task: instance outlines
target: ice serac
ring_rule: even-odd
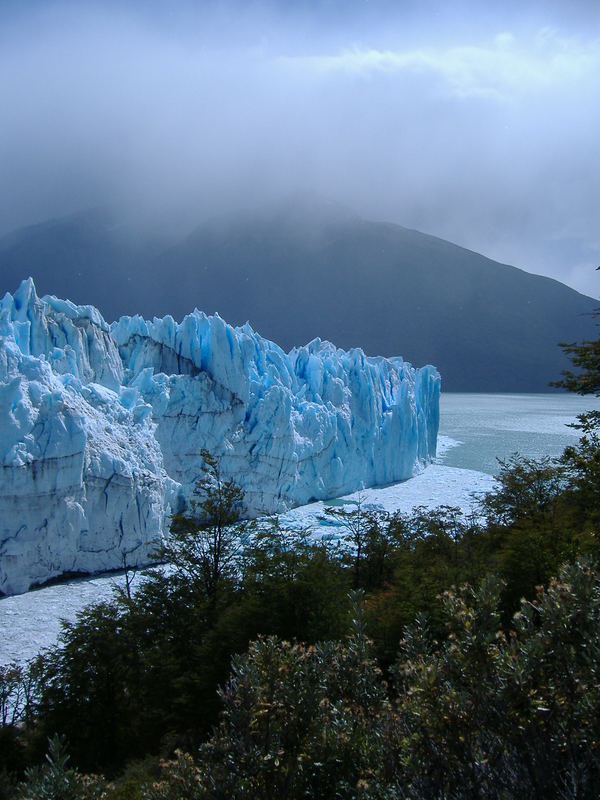
[[[220,457],[223,471],[243,485],[249,515],[282,511],[314,499],[326,499],[364,487],[408,479],[434,457],[437,437],[440,378],[433,366],[416,370],[401,359],[370,358],[358,349],[346,352],[318,339],[287,354],[247,326],[232,328],[217,315],[210,318],[196,310],[178,324],[170,317],[146,321],[139,317],[125,317],[108,327],[97,310],[49,297],[38,299],[30,280],[2,301],[0,324],[0,455],[3,477],[0,489],[0,591],[15,592],[64,572],[119,568],[125,555],[129,563],[144,561],[167,528],[171,509],[191,492],[201,472],[203,448]]]
[[[51,298],[37,299],[32,281],[26,281],[13,296],[6,295],[0,305],[0,591],[5,594],[23,592],[35,584],[66,573],[89,573],[130,564],[148,563],[170,513],[170,502],[177,488],[164,469],[162,455],[155,438],[150,407],[123,388],[123,366],[108,327],[95,308],[79,307]]]
[[[287,354],[276,345],[259,337],[248,325],[234,330],[218,316],[208,317],[197,310],[178,324],[169,317],[148,322],[138,317],[124,317],[110,328],[126,369],[125,380],[152,406],[156,432],[168,473],[189,493],[200,474],[202,463],[200,452],[205,447],[220,458],[224,473],[232,475],[244,486],[246,503],[251,514],[282,511],[314,499],[324,499],[359,488],[406,479],[435,455],[438,420],[439,377],[433,366],[417,371],[400,359],[369,358],[359,349],[346,352],[318,339]]]

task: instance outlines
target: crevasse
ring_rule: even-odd
[[[220,457],[223,471],[243,485],[249,515],[283,511],[314,499],[326,499],[358,489],[407,479],[434,458],[438,426],[440,377],[432,365],[416,370],[401,359],[369,358],[359,349],[344,351],[318,339],[287,354],[247,326],[232,328],[217,315],[210,317],[196,310],[177,324],[170,316],[150,321],[126,316],[109,326],[96,309],[47,296],[40,299],[30,278],[0,302],[0,591],[10,595],[64,573],[86,573],[146,563],[167,529],[172,510],[185,502],[201,472],[203,448]]]

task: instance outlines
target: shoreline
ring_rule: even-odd
[[[80,577],[75,580],[54,583],[22,594],[0,598],[0,666],[13,662],[24,663],[57,642],[61,629],[61,620],[73,621],[81,609],[93,603],[109,599],[125,573],[121,570]],[[494,478],[486,473],[434,463],[417,475],[403,482],[379,488],[366,489],[338,499],[352,504],[360,493],[362,502],[389,512],[400,510],[407,512],[421,504],[431,509],[444,504],[457,506],[466,512],[474,506],[473,492],[478,495],[492,489]],[[310,527],[317,539],[327,534],[326,528],[319,519],[325,507],[334,501],[321,501],[294,509],[278,517],[284,527]],[[144,571],[153,567],[145,567],[136,573],[136,579],[141,579]]]

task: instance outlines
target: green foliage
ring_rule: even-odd
[[[261,635],[313,644],[324,640],[342,641],[348,632],[348,592],[358,577],[365,591],[365,611],[376,659],[385,672],[392,666],[405,629],[419,614],[426,614],[432,638],[442,641],[447,636],[445,611],[436,598],[452,586],[480,583],[491,571],[504,580],[499,609],[503,625],[508,624],[522,597],[534,599],[537,586],[547,582],[565,560],[571,560],[580,552],[597,553],[598,545],[591,521],[585,526],[586,508],[578,504],[578,491],[552,465],[513,459],[503,467],[501,486],[502,501],[486,500],[488,520],[485,526],[450,506],[389,517],[370,513],[361,523],[362,548],[358,574],[354,554],[346,559],[335,547],[312,543],[304,533],[281,530],[276,523],[264,523],[256,528],[242,551],[235,549],[235,569],[220,571],[217,595],[208,591],[194,541],[198,528],[190,527],[189,562],[184,548],[178,550],[182,566],[175,573],[156,570],[131,597],[124,592],[112,602],[85,610],[74,624],[65,626],[61,647],[44,658],[42,688],[34,727],[28,737],[39,747],[56,730],[68,736],[76,765],[115,774],[130,759],[200,745],[218,719],[220,703],[216,688],[226,682],[233,654],[245,652],[250,641]],[[221,528],[221,540],[226,545],[233,532]],[[234,512],[221,518],[236,519]]]
[[[160,779],[147,784],[142,787],[142,800],[200,800],[206,796],[202,783],[201,771],[190,754],[177,750],[173,759],[161,761],[162,772]]]
[[[582,430],[582,435],[577,445],[567,447],[564,452],[561,461],[569,476],[571,491],[575,496],[575,509],[585,508],[585,516],[597,524],[600,518],[600,416],[598,411],[579,416],[579,426]]]
[[[444,595],[449,635],[440,643],[433,642],[419,627],[409,630],[396,670],[402,688],[399,699],[398,759],[401,781],[417,797],[565,797],[594,798],[600,789],[600,705],[598,664],[600,656],[600,581],[587,562],[564,568],[559,579],[551,581],[547,591],[540,588],[534,604],[524,600],[508,635],[499,628],[500,583],[488,578],[476,593],[467,588]]]
[[[165,762],[160,758],[147,756],[143,759],[134,761],[128,764],[124,772],[109,785],[107,795],[112,800],[145,800],[154,782],[158,780]]]
[[[565,560],[572,560],[579,554],[598,554],[598,548],[595,535],[590,527],[593,523],[593,509],[586,495],[592,490],[589,484],[584,488],[584,481],[578,486],[574,479],[573,470],[566,467],[565,456],[560,464],[547,458],[537,461],[516,456],[500,464],[499,488],[485,497],[481,505],[488,521],[483,538],[490,542],[496,554],[497,570],[506,583],[503,595],[503,617],[505,622],[515,610],[521,597],[532,597],[537,586],[547,582]]]
[[[501,677],[506,683],[504,695],[509,713],[504,721],[505,735],[512,736],[516,748],[528,747],[525,767],[532,786],[539,794],[552,791],[553,783],[563,787],[564,795],[576,797],[594,797],[600,792],[600,579],[588,561],[563,568],[558,578],[551,580],[547,589],[540,588],[534,603],[522,603],[520,612],[514,618],[515,631],[503,653],[500,665]]]
[[[205,797],[319,798],[354,797],[361,786],[367,787],[375,776],[384,754],[382,733],[391,713],[386,691],[379,669],[371,658],[358,598],[355,599],[353,633],[345,644],[329,642],[308,647],[268,637],[252,643],[246,656],[234,658],[231,677],[221,694],[224,708],[221,724],[199,754],[200,778]]]
[[[42,690],[33,738],[39,752],[47,737],[60,730],[71,741],[71,754],[78,767],[114,774],[129,761],[150,753],[171,753],[174,747],[196,747],[217,720],[220,707],[217,688],[227,680],[232,654],[245,651],[250,640],[260,634],[300,637],[310,643],[326,637],[343,637],[347,629],[347,575],[337,554],[324,547],[310,545],[302,535],[294,536],[267,525],[239,550],[241,489],[220,475],[217,463],[209,459],[197,516],[179,519],[179,534],[163,553],[176,555],[177,570],[156,569],[133,595],[121,591],[113,601],[85,609],[72,624],[64,625],[60,647],[43,658]]]
[[[514,800],[527,797],[595,799],[600,787],[600,581],[587,561],[565,567],[545,591],[540,588],[534,602],[524,601],[508,632],[501,628],[500,600],[503,583],[488,576],[475,591],[468,586],[444,593],[441,602],[447,628],[444,639],[435,639],[422,615],[407,629],[394,670],[395,690],[390,692],[371,653],[362,611],[355,601],[353,632],[345,643],[327,642],[308,647],[269,637],[252,643],[246,655],[234,659],[231,677],[221,694],[224,704],[221,723],[195,759],[182,753],[165,765],[162,779],[149,788],[146,797],[158,800],[181,798],[358,798],[492,798]]]
[[[570,370],[564,371],[562,379],[553,383],[553,385],[581,394],[600,394],[600,339],[578,343],[561,343],[563,350],[570,358],[574,367],[579,371],[575,372]],[[596,311],[594,316],[598,317],[600,312]]]
[[[548,457],[538,460],[527,458],[515,454],[507,460],[499,460],[500,470],[497,476],[498,488],[487,494],[483,502],[483,510],[487,517],[488,524],[508,526],[532,517],[539,519],[544,517],[551,520],[555,513],[564,489],[564,482],[563,472],[557,463]]]
[[[69,758],[64,737],[55,734],[48,742],[48,752],[46,756],[46,764],[41,767],[29,769],[26,773],[26,779],[17,796],[19,800],[93,800],[107,797],[104,791],[104,782],[100,778],[93,776],[83,776],[76,770],[68,766]]]
[[[0,800],[11,800],[15,797],[17,784],[17,781],[14,775],[8,772],[6,768],[0,768]],[[0,747],[3,743],[0,740]]]
[[[566,447],[561,461],[570,477],[572,488],[577,495],[576,501],[578,507],[585,507],[596,524],[600,516],[600,411],[594,410],[578,415],[578,422],[573,425],[583,432],[578,445]],[[576,344],[562,344],[563,349],[570,357],[574,366],[580,371],[564,371],[562,380],[553,384],[583,395],[590,394],[600,395],[600,339]],[[594,316],[598,317],[600,311],[596,311]]]
[[[490,702],[495,690],[495,661],[502,635],[499,631],[499,603],[501,584],[495,579],[485,579],[477,592],[466,586],[458,593],[451,591],[445,592],[442,600],[448,635],[440,642],[434,639],[422,617],[407,630],[394,671],[399,689],[397,741],[397,761],[401,784],[410,787],[410,794],[418,797],[457,796],[464,797],[491,796],[486,764],[502,752],[502,745],[492,734],[498,711]],[[479,741],[479,731],[483,737],[489,736],[489,740]]]
[[[63,628],[62,647],[48,654],[45,660],[43,680],[44,685],[39,712],[41,720],[37,736],[44,738],[57,730],[69,738],[77,757],[77,762],[86,769],[95,769],[103,763],[119,762],[130,738],[140,732],[133,723],[131,696],[128,689],[135,679],[136,663],[136,650],[128,623],[128,618],[120,604],[101,603],[79,613],[76,623],[66,623]]]
[[[245,552],[243,572],[240,615],[245,615],[256,633],[275,634],[283,638],[296,638],[311,644],[323,638],[342,638],[346,633],[348,620],[346,596],[348,588],[348,576],[337,551],[323,544],[312,543],[303,532],[282,530],[275,524],[261,528]]]
[[[23,701],[23,678],[24,670],[17,664],[10,664],[4,666],[0,665],[0,727],[4,728],[15,725],[20,718],[22,713]]]
[[[0,798],[8,796],[9,788],[22,773],[31,758],[30,737],[37,711],[41,685],[41,668],[42,660],[39,656],[23,665],[13,664],[0,666]]]
[[[355,507],[350,510],[344,507],[325,507],[325,517],[337,523],[341,528],[343,532],[339,539],[346,544],[345,552],[350,558],[353,563],[353,585],[356,590],[362,585],[361,577],[361,570],[366,550],[369,542],[373,543],[373,533],[379,526],[378,515],[364,508],[364,496],[359,491]]]
[[[178,513],[173,517],[170,536],[159,551],[159,558],[176,568],[178,578],[183,578],[198,592],[203,592],[214,607],[225,584],[235,579],[237,572],[237,560],[246,526],[240,520],[244,510],[243,502],[244,492],[234,480],[223,478],[218,460],[205,450],[201,450],[201,454],[204,462],[202,475],[196,485],[188,513]]]
[[[470,796],[454,791],[458,784],[478,797],[497,785],[528,786],[522,774],[542,763],[534,752],[529,768],[514,753],[530,751],[499,722],[503,702],[524,703],[500,667],[511,642],[511,618],[523,599],[535,601],[537,589],[582,552],[599,556],[594,492],[599,492],[593,460],[598,444],[592,439],[559,465],[514,457],[502,465],[499,492],[484,499],[482,514],[468,517],[452,506],[389,516],[363,508],[333,512],[345,533],[347,549],[312,541],[303,532],[282,530],[275,520],[248,528],[241,520],[243,494],[234,481],[223,479],[218,462],[205,453],[206,468],[188,513],[175,519],[173,535],[161,553],[175,562],[176,570],[156,569],[135,593],[121,592],[114,600],[85,610],[63,633],[61,647],[47,654],[15,684],[11,673],[0,674],[0,710],[17,684],[22,711],[17,724],[5,724],[5,768],[17,775],[56,731],[68,737],[75,765],[115,776],[129,761],[153,754],[169,757],[178,747],[181,753],[156,782],[137,776],[114,784],[111,796],[138,798],[153,791],[177,795],[178,788],[218,797],[222,781],[241,798],[249,785],[269,798],[268,784],[300,794],[387,797]],[[374,644],[358,660],[356,647],[367,640],[363,628],[348,639],[348,590],[357,586],[365,592],[360,625],[367,625]],[[365,711],[354,693],[361,680],[373,704],[373,713]],[[393,679],[399,706],[386,690],[379,668]],[[206,770],[182,753],[196,751],[202,744]],[[594,766],[587,765],[577,785],[594,783]],[[266,689],[275,693],[272,708],[261,707]],[[224,704],[226,713],[218,729],[205,744]],[[403,666],[391,669],[403,638]],[[262,752],[267,721],[273,746]],[[290,753],[303,764],[301,772],[290,766]],[[574,761],[562,764],[561,782],[573,765]],[[480,590],[452,590],[466,582]],[[518,723],[535,738],[537,728]],[[488,581],[489,574],[497,574],[502,583]],[[251,764],[251,781],[242,771]],[[240,752],[241,767],[232,766]]]

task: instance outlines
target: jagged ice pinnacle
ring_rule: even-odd
[[[0,303],[0,593],[16,593],[64,573],[86,573],[147,563],[168,528],[170,514],[186,501],[201,473],[203,448],[220,457],[223,472],[243,485],[249,515],[283,511],[293,506],[411,477],[434,457],[439,417],[440,376],[431,365],[417,370],[400,358],[370,358],[358,349],[345,352],[317,339],[288,353],[256,334],[249,325],[233,329],[217,315],[210,317],[196,310],[178,324],[169,316],[151,321],[126,316],[109,326],[96,309],[47,296],[39,299],[31,278]]]

